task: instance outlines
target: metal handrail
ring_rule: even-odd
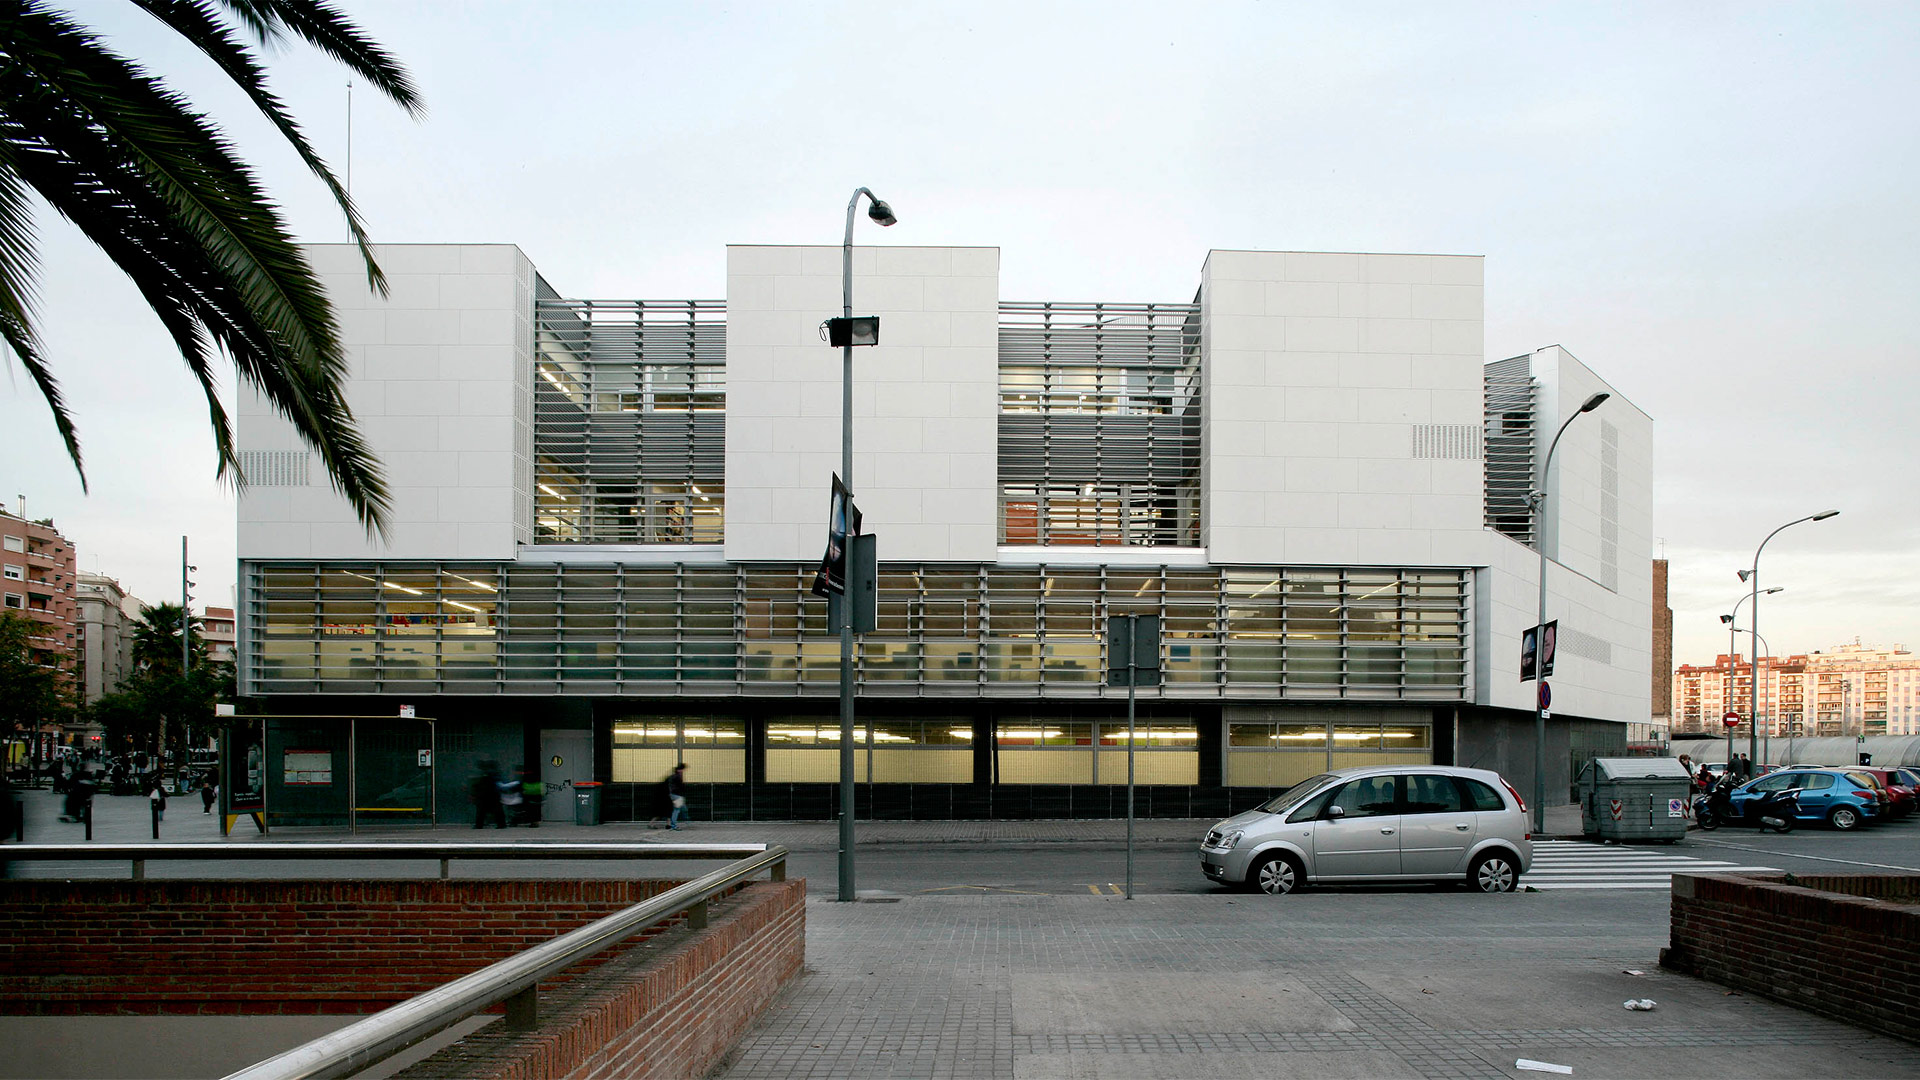
[[[628,859],[651,860],[737,858],[766,850],[764,844],[560,843],[441,843],[301,842],[267,843],[207,843],[90,844],[83,846],[44,844],[15,844],[0,846],[0,865],[10,860],[63,861],[121,860],[131,862],[133,879],[144,880],[144,863],[154,860],[278,859],[338,860],[383,859],[439,860],[441,879],[447,879],[452,859],[516,859],[534,857],[546,859]]]
[[[775,845],[715,845],[711,847],[758,848],[759,852],[646,901],[410,999],[315,1040],[228,1075],[224,1080],[324,1080],[349,1076],[501,1002],[508,1002],[509,1024],[530,1028],[536,1011],[532,997],[540,981],[681,911],[692,909],[695,929],[705,926],[705,902],[765,868],[772,868],[774,880],[783,880],[787,849]],[[456,847],[500,847],[508,845],[441,845]],[[248,845],[255,847],[284,847],[290,845]]]

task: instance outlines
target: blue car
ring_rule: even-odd
[[[1757,778],[1735,789],[1730,795],[1735,815],[1744,815],[1745,803],[1768,792],[1793,790],[1796,794],[1799,807],[1797,822],[1824,822],[1839,830],[1850,831],[1878,818],[1881,809],[1878,790],[1871,778],[1846,769],[1789,768]]]

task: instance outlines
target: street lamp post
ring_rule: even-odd
[[[1750,628],[1758,639],[1758,566],[1761,554],[1768,542],[1782,531],[1794,525],[1809,521],[1821,521],[1837,515],[1840,511],[1836,509],[1821,512],[1791,521],[1777,528],[1764,539],[1756,551],[1751,569],[1738,572],[1741,580],[1750,583],[1754,608],[1750,616]],[[1750,715],[1757,716],[1758,696],[1757,659],[1756,655],[1750,673]],[[1750,725],[1750,742],[1749,757],[1758,751],[1757,730]]]
[[[1543,635],[1546,622],[1546,595],[1547,557],[1544,532],[1544,510],[1552,456],[1562,435],[1580,415],[1593,411],[1611,396],[1608,392],[1592,394],[1560,427],[1550,444],[1539,473],[1539,488],[1529,495],[1534,511],[1534,540],[1539,552],[1537,621],[1535,631],[1536,680],[1535,738],[1534,833],[1544,833],[1545,761],[1546,722],[1548,706],[1543,669],[1545,659]]]
[[[852,599],[850,591],[841,607],[840,644],[840,810],[838,866],[838,901],[849,902],[856,900],[854,845],[855,837],[854,699],[855,695]],[[854,501],[853,440],[853,340],[850,332],[843,346],[841,453],[841,475],[845,491],[849,535]],[[892,226],[897,220],[888,205],[864,186],[855,191],[847,206],[845,236],[843,244],[843,317],[851,321],[852,257],[855,211],[863,194],[870,202],[868,216],[880,226]],[[850,549],[845,556],[851,562]]]
[[[1728,673],[1724,698],[1724,712],[1731,713],[1735,711],[1735,700],[1736,640],[1737,628],[1735,622],[1739,607],[1752,597],[1748,595],[1743,595],[1737,600],[1731,614],[1721,616],[1721,621],[1729,626]],[[1727,724],[1727,760],[1730,767],[1733,761],[1735,725]],[[1768,594],[1784,591],[1784,587],[1772,587],[1761,592]],[[1749,718],[1750,725],[1757,723],[1757,714],[1751,714]]]

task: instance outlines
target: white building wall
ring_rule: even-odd
[[[1542,531],[1548,559],[1547,620],[1560,622],[1555,672],[1551,679],[1553,713],[1643,723],[1650,707],[1646,692],[1651,676],[1651,576],[1645,571],[1652,559],[1651,472],[1652,422],[1644,411],[1557,345],[1532,354],[1532,370],[1541,387],[1538,428],[1542,452],[1566,418],[1596,391],[1612,395],[1598,409],[1574,422],[1560,439],[1547,480],[1548,497]],[[1476,639],[1485,645],[1475,657],[1476,699],[1483,704],[1527,710],[1534,708],[1535,684],[1519,682],[1519,637],[1537,619],[1539,553],[1490,530],[1482,534],[1488,553],[1476,578]]]
[[[1472,561],[1481,529],[1484,476],[1477,449],[1451,457],[1420,453],[1418,436],[1440,429],[1475,449],[1483,416],[1483,344],[1482,258],[1474,256],[1222,251],[1210,253],[1203,274],[1205,542],[1215,563],[1462,565]]]
[[[306,484],[251,483],[241,490],[238,505],[239,558],[513,558],[516,544],[530,540],[532,401],[530,387],[534,270],[525,255],[512,245],[389,245],[376,249],[391,290],[384,299],[369,291],[360,257],[351,245],[308,245],[306,253],[334,304],[349,365],[346,395],[362,433],[383,467],[392,497],[391,525],[384,538],[370,538],[287,422],[259,395],[243,387],[235,414],[238,450],[301,455],[307,459]]]
[[[855,246],[853,257],[853,312],[881,317],[880,345],[854,349],[854,491],[868,531],[879,535],[880,556],[886,561],[939,560],[993,561],[997,533],[998,249]],[[818,325],[843,311],[841,247],[730,246],[728,250],[726,454],[727,492],[726,557],[731,561],[819,559],[824,546],[831,477],[841,466],[842,353],[823,342]]]

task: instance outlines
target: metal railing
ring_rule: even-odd
[[[251,843],[114,845],[78,848],[55,845],[13,845],[0,850],[0,858],[51,861],[129,860],[136,880],[143,878],[145,861],[230,858],[438,860],[445,880],[452,859],[617,859],[663,860],[733,858],[727,866],[626,909],[372,1015],[325,1036],[228,1075],[227,1080],[318,1080],[350,1076],[504,1001],[508,1028],[527,1031],[538,1024],[537,984],[599,952],[684,912],[692,930],[708,926],[708,901],[767,869],[772,881],[785,881],[787,848],[761,844],[487,844]]]
[[[152,861],[255,859],[313,860],[393,860],[438,861],[440,879],[449,879],[453,859],[613,859],[656,860],[739,858],[771,849],[762,844],[702,844],[698,845],[593,843],[583,844],[495,843],[253,843],[213,844],[90,844],[84,847],[48,844],[12,844],[0,848],[0,864],[9,861],[128,861],[131,865],[133,880],[145,880],[145,863]],[[784,862],[775,879],[784,879]]]

